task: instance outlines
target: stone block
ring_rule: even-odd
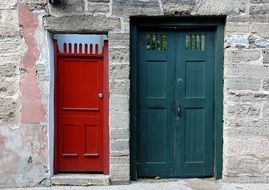
[[[257,159],[255,156],[247,155],[248,156],[243,156],[239,157],[235,156],[235,157],[230,156],[226,158],[225,159],[225,170],[224,175],[229,176],[238,176],[242,175],[253,176],[261,176],[262,164],[261,160]]]
[[[250,15],[250,17],[249,21],[255,23],[255,22],[258,23],[269,23],[269,15]]]
[[[109,51],[109,62],[110,64],[117,63],[129,63],[129,49],[125,48],[110,48]]]
[[[252,155],[260,159],[264,159],[268,158],[269,148],[269,140],[267,136],[256,136],[253,139],[253,135],[241,135],[243,136],[236,135],[232,135],[234,136],[224,137],[224,159],[225,157],[226,156],[239,157],[243,156]]]
[[[58,4],[49,4],[49,13],[55,15],[59,14],[74,13],[80,13],[84,12],[84,8],[85,4],[84,0],[65,0]]]
[[[0,67],[0,77],[14,77],[19,74],[18,69],[18,65],[15,61],[10,63],[6,62],[4,62],[6,63],[2,65],[1,63]]]
[[[130,172],[128,171],[130,170],[129,167],[130,167],[129,164],[111,164],[110,167],[110,174],[111,178],[116,179],[129,181]]]
[[[18,112],[17,102],[10,98],[0,98],[0,124],[5,124],[13,122],[16,120],[16,116],[17,110]]]
[[[19,36],[20,34],[19,29],[18,31],[18,27],[13,27],[15,26],[8,23],[0,23],[0,37],[4,38],[5,37],[10,37]]]
[[[238,14],[243,13],[246,11],[247,1],[245,0],[197,0],[199,1],[194,1],[196,6],[195,7],[191,13],[191,14],[198,15],[234,15]]]
[[[256,63],[258,59],[259,59],[261,55],[261,51],[260,50],[256,50],[252,49],[250,50],[225,50],[225,64],[249,63]]]
[[[112,79],[129,79],[130,69],[129,64],[123,63],[121,64],[110,64],[109,67],[110,67],[109,70],[109,78]]]
[[[245,34],[241,35],[230,35],[227,40],[228,47],[238,47],[249,48],[250,45],[249,42],[250,35],[248,34]]]
[[[267,103],[265,103],[262,110],[262,115],[264,119],[269,119],[269,104]]]
[[[261,23],[257,24],[258,23],[252,25],[252,27],[251,32],[256,34],[262,38],[269,38],[269,32],[268,27],[269,29],[269,24],[265,23]]]
[[[127,128],[112,128],[110,131],[110,140],[116,140],[129,139],[130,134],[129,133],[129,129]]]
[[[232,118],[228,115],[224,117],[224,126],[225,124],[224,131],[224,136],[228,137],[231,136],[243,136],[267,136],[269,135],[269,131],[268,124],[269,120],[267,119],[255,118],[257,119],[247,118],[242,118],[234,117]]]
[[[21,43],[23,43],[19,40],[15,38],[3,38],[5,39],[0,39],[0,56],[4,56],[2,55],[6,54],[10,56],[12,56],[17,53],[21,51]]]
[[[110,113],[109,122],[110,127],[111,131],[113,129],[121,128],[122,130],[122,128],[127,129],[129,128],[130,121],[129,114],[128,112],[112,112]]]
[[[109,4],[107,3],[88,3],[88,12],[94,13],[98,12],[105,13],[109,12]]]
[[[238,104],[228,104],[226,109],[227,113],[228,116],[239,117],[244,117],[248,118],[253,117],[258,117],[260,113],[261,109],[261,105],[249,104],[242,104],[236,103]]]
[[[129,48],[130,42],[130,34],[128,33],[118,33],[112,32],[114,33],[109,33],[108,36],[109,41],[109,45],[111,48],[118,47],[122,47]]]
[[[109,0],[88,0],[88,2],[100,2],[109,3],[111,1]]]
[[[267,65],[259,64],[229,64],[225,66],[225,76],[230,77],[251,77],[257,79],[262,79],[269,78],[269,68]]]
[[[9,97],[13,96],[18,92],[19,84],[18,79],[17,81],[15,80],[0,80],[0,96],[3,97],[9,96]]]
[[[242,23],[244,24],[240,23],[241,24],[237,23],[234,22],[234,23],[229,22],[231,23],[227,23],[225,26],[225,32],[228,33],[238,34],[241,33],[249,33],[250,29],[250,25],[247,23]]]
[[[109,163],[112,164],[129,164],[130,162],[130,157],[128,156],[116,157],[112,156],[114,157],[111,157]]]
[[[242,23],[248,23],[250,20],[250,16],[248,15],[236,15],[230,14],[232,15],[227,15],[227,23],[235,23],[233,22]]]
[[[129,140],[123,139],[125,140],[112,140],[110,143],[110,151],[128,151],[129,149]]]
[[[1,0],[0,3],[0,10],[3,9],[11,9],[15,8],[17,4],[17,0]]]
[[[259,15],[269,14],[269,5],[267,4],[256,4],[254,5],[250,5],[250,7],[249,14],[252,15],[256,15],[261,14]]]
[[[134,15],[159,15],[161,11],[159,3],[159,0],[152,0],[148,1],[142,0],[113,0],[112,7],[112,15],[123,17],[128,17]]]
[[[255,4],[265,3],[269,3],[269,0],[250,0],[250,3]]]
[[[18,14],[17,10],[2,10],[2,22],[11,26],[14,28],[18,28],[16,29],[19,30],[18,19]]]
[[[269,91],[269,79],[263,81],[262,90]]]
[[[67,32],[74,33],[94,33],[107,32],[113,30],[120,29],[121,27],[120,19],[119,18],[115,18],[107,17],[103,15],[91,16],[93,15],[74,15],[70,16],[58,17],[51,16],[47,16],[43,18],[43,23],[44,29],[49,31],[53,33],[58,33],[62,32],[67,33]]]
[[[110,111],[121,111],[128,112],[129,110],[129,96],[125,95],[117,95],[111,94],[110,97],[109,101],[109,105]]]
[[[269,64],[269,49],[264,49],[263,51],[262,49],[263,63],[265,64]]]
[[[253,103],[267,101],[269,98],[269,94],[268,94],[261,92],[250,92],[239,91],[228,90],[225,94],[225,101],[240,102],[251,102]],[[263,82],[263,86],[267,85],[267,80],[266,80],[264,81]],[[269,86],[268,87],[269,89]]]
[[[259,39],[255,40],[255,45],[259,47],[265,48],[269,48],[269,40],[265,39]]]
[[[169,15],[186,15],[190,14],[190,12],[194,9],[196,2],[195,0],[162,0],[164,14]]]
[[[110,80],[109,88],[110,90],[110,94],[129,95],[130,89],[130,81],[127,79],[116,79],[114,80]]]
[[[227,90],[246,90],[255,91],[259,91],[261,87],[261,81],[260,79],[244,77],[230,77],[225,79],[224,85]]]

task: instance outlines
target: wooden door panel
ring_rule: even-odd
[[[99,109],[97,95],[100,88],[98,82],[99,81],[98,76],[100,71],[98,70],[99,66],[101,60],[93,60],[81,59],[77,60],[68,58],[70,59],[62,59],[61,61],[63,65],[63,76],[62,80],[64,81],[63,86],[63,92],[62,96],[63,100],[63,109],[77,109],[82,108],[95,109]]]
[[[56,52],[57,75],[57,132],[57,172],[104,172],[104,151],[103,146],[104,140],[103,133],[104,129],[103,102],[103,74],[104,54],[89,54],[73,53],[59,52]]]
[[[176,162],[175,176],[184,177],[200,177],[213,176],[213,154],[213,101],[214,67],[214,63],[212,59],[213,45],[214,41],[213,36],[213,32],[205,32],[193,31],[191,32],[183,32],[179,34],[179,38],[183,43],[179,42],[182,47],[177,59],[179,64],[177,66],[177,78],[182,78],[185,80],[182,84],[177,86],[176,97],[179,101],[182,111],[182,115],[176,122],[176,146],[175,150]],[[199,44],[199,48],[193,48],[192,46],[196,47],[197,40],[202,36],[204,40],[203,49]],[[187,36],[195,36],[191,42],[191,48],[186,48]]]
[[[138,67],[139,71],[138,91],[139,97],[139,129],[138,133],[140,141],[139,142],[139,154],[138,156],[139,160],[138,171],[141,176],[172,176],[173,164],[172,166],[173,153],[172,149],[173,145],[171,127],[173,121],[171,109],[172,102],[172,98],[174,90],[173,86],[168,86],[171,84],[173,75],[169,75],[173,69],[173,65],[170,59],[173,56],[169,56],[168,52],[172,53],[174,52],[166,50],[170,48],[160,42],[162,40],[168,41],[166,40],[167,34],[159,33],[154,34],[145,32],[140,34],[139,38],[140,46],[140,59]],[[158,38],[160,43],[157,44]]]
[[[213,128],[214,66],[213,58],[214,36],[214,32],[194,30],[189,33],[183,30],[175,32],[145,32],[140,31],[138,38],[138,95],[138,176],[143,177],[152,177],[156,176],[167,177],[200,177],[213,176]],[[160,38],[160,36],[165,36],[166,38]]]

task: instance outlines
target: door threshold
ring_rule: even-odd
[[[71,186],[101,186],[110,185],[109,175],[99,174],[59,174],[52,176],[50,179],[50,184],[52,185]]]

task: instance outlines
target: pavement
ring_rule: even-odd
[[[220,181],[216,181],[212,179],[175,179],[173,180],[143,180],[135,182],[132,182],[128,185],[121,185],[99,186],[57,186],[43,187],[21,188],[10,188],[5,190],[20,190],[18,189],[25,190],[269,190],[269,183],[227,183]]]

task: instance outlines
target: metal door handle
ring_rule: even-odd
[[[176,112],[178,119],[180,117],[181,113],[181,107],[179,102],[177,100],[176,105]]]
[[[103,97],[103,93],[98,93],[98,96],[101,100]]]

